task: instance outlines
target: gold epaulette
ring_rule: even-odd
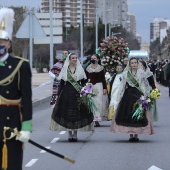
[[[13,57],[24,61],[29,62],[29,60],[18,56],[15,56]]]

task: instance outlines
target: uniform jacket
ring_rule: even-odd
[[[4,66],[0,66],[0,139],[4,138],[3,137],[3,130],[4,126],[13,128],[17,128],[20,132],[20,130],[28,131],[32,131],[32,99],[31,78],[31,72],[29,63],[25,59],[17,57],[8,56],[8,58],[4,61],[5,65]],[[21,104],[20,106],[6,105],[1,105],[1,102],[3,98],[7,99],[8,100],[14,100],[21,99]]]

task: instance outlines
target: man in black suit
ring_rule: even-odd
[[[8,52],[11,46],[12,29],[13,25],[14,15],[14,10],[7,8],[1,8],[0,11],[0,74],[0,134],[0,165],[3,170],[22,170],[23,150],[23,143],[28,141],[30,137],[30,133],[32,130],[32,99],[31,78],[31,73],[30,66],[27,60],[19,57],[12,57]],[[5,127],[9,127],[15,129],[21,134],[17,137],[9,131],[5,131]]]

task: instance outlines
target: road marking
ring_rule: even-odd
[[[46,151],[45,150],[41,150],[40,153],[45,153]],[[51,147],[50,146],[46,146],[45,148],[50,149]]]
[[[66,132],[67,131],[62,131],[58,134],[65,134]]]
[[[153,165],[147,170],[163,170]]]
[[[38,159],[33,159],[24,166],[26,167],[30,167],[38,161]]]
[[[49,143],[55,143],[61,138],[55,138]]]
[[[40,87],[47,85],[51,83],[51,81],[48,81],[44,83],[39,85],[39,86],[33,88],[33,90],[34,90]]]

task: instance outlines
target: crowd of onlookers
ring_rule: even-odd
[[[167,86],[165,87],[169,87],[169,98],[170,96],[170,60],[166,59],[162,59],[161,61],[153,60],[148,61],[148,65],[150,69],[153,73],[155,77],[156,81],[157,82],[162,85]]]

